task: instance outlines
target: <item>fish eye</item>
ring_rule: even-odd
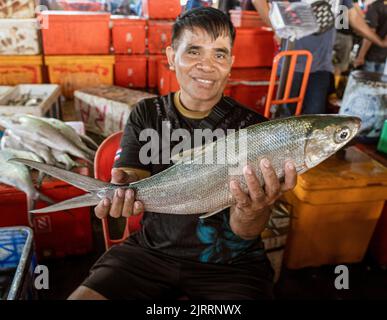
[[[340,129],[335,132],[335,135],[334,139],[336,143],[341,143],[345,141],[349,138],[351,132],[349,128],[347,127],[345,127]]]

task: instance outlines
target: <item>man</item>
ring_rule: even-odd
[[[82,285],[71,295],[69,299],[170,299],[182,295],[192,299],[245,299],[272,298],[273,272],[265,253],[260,236],[268,220],[271,206],[283,191],[293,188],[296,182],[296,173],[294,165],[290,160],[285,163],[285,180],[280,183],[269,161],[265,158],[259,166],[264,176],[265,188],[261,187],[256,176],[249,166],[244,167],[243,173],[247,182],[248,192],[244,192],[236,181],[230,181],[230,191],[238,204],[203,220],[198,215],[173,215],[144,212],[141,230],[130,237],[122,244],[112,248],[99,259]],[[181,90],[166,96],[144,100],[137,105],[130,115],[121,143],[121,150],[118,154],[112,174],[112,183],[126,183],[155,174],[171,165],[154,163],[143,164],[139,155],[141,148],[146,142],[140,141],[139,136],[143,129],[150,128],[160,132],[165,120],[172,130],[185,129],[189,132],[199,128],[223,129],[239,129],[266,119],[245,108],[230,98],[222,96],[233,62],[232,49],[235,31],[228,17],[222,12],[213,8],[198,8],[185,13],[177,19],[173,27],[172,46],[167,49],[167,55],[171,70],[175,70]],[[94,210],[99,219],[109,215],[115,217],[139,214],[143,209],[143,203],[134,200],[133,191],[119,189],[111,203],[105,198]]]
[[[387,58],[387,49],[371,43],[368,39],[363,39],[363,42],[357,58],[355,62],[356,66],[364,65],[363,69],[366,71],[373,72],[383,73],[385,66],[385,62]],[[387,1],[383,0],[377,0],[371,4],[368,8],[366,15],[366,19],[373,31],[374,31],[381,37],[385,37],[387,34]]]
[[[335,28],[319,35],[311,35],[296,41],[295,46],[295,50],[307,50],[311,52],[313,56],[313,62],[304,100],[302,112],[308,114],[320,114],[326,112],[327,99],[331,83],[331,74],[333,73],[332,56],[335,34]],[[383,40],[369,28],[363,18],[354,7],[351,0],[342,0],[341,3],[348,8],[348,20],[351,27],[360,34],[374,43],[382,47],[387,47],[387,39]],[[291,96],[297,96],[299,92],[303,76],[305,61],[299,61],[296,66],[296,70],[291,91]],[[253,0],[252,2],[266,24],[270,26],[269,11],[267,0]],[[284,110],[285,115],[289,115],[290,113],[294,112],[295,106],[291,106],[293,110]],[[292,2],[299,0],[293,0]]]

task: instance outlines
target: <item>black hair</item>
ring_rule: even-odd
[[[205,31],[215,40],[220,36],[229,36],[231,40],[231,45],[232,47],[234,42],[235,36],[235,29],[230,19],[226,14],[219,10],[211,7],[202,7],[198,8],[192,9],[181,14],[176,20],[173,26],[172,41],[172,45],[175,49],[181,36],[185,29],[192,31],[196,28],[199,28]]]

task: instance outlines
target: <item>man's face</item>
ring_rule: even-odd
[[[208,101],[220,98],[225,88],[234,58],[231,52],[231,42],[230,37],[226,36],[219,37],[214,41],[209,34],[202,29],[196,28],[193,32],[186,29],[181,36],[174,50],[171,46],[167,50],[167,56],[170,65],[174,67],[181,91],[188,95],[192,100],[200,102]]]

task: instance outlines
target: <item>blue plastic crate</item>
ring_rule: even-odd
[[[4,269],[7,268],[15,268],[18,266],[28,235],[24,230],[20,229],[0,228],[0,268]]]
[[[33,271],[36,264],[35,255],[33,249],[33,230],[27,227],[7,227],[5,228],[0,228],[0,269],[15,269],[12,282],[6,297],[7,300],[22,299],[32,299],[34,296],[34,290],[32,286],[33,282]]]

